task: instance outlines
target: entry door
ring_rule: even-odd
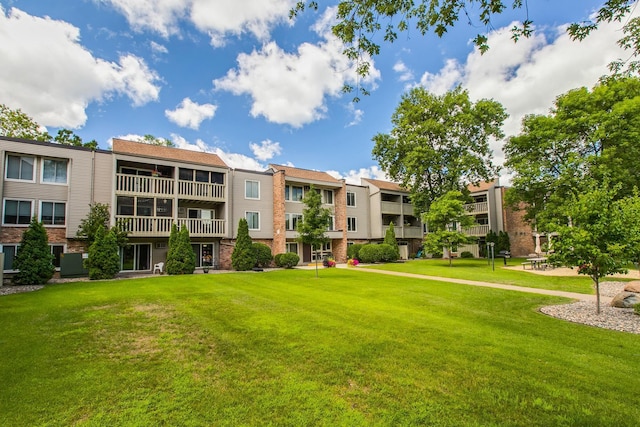
[[[307,263],[311,262],[311,251],[312,253],[311,246],[308,244],[303,244],[303,262]]]

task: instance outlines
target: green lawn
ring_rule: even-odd
[[[592,280],[587,276],[581,275],[572,277],[539,275],[520,269],[512,269],[504,268],[502,259],[495,259],[495,271],[492,265],[489,265],[486,259],[454,259],[450,268],[449,261],[444,259],[432,259],[430,260],[413,260],[403,263],[393,263],[367,266],[363,268],[370,268],[412,273],[440,277],[462,279],[546,289],[589,294],[595,293]],[[514,266],[521,267],[522,258],[508,259],[508,266]]]
[[[0,426],[78,426],[323,425],[442,425],[459,426],[636,425],[640,415],[640,382],[636,371],[640,361],[640,336],[569,323],[538,314],[539,306],[567,301],[560,298],[429,281],[393,277],[346,269],[322,269],[318,280],[313,270],[291,270],[262,273],[218,274],[50,285],[38,292],[0,297]]]

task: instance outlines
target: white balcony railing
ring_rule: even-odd
[[[488,202],[479,202],[477,203],[465,204],[464,207],[467,212],[476,214],[479,213],[487,213],[488,211]]]
[[[116,192],[121,195],[155,195],[172,196],[174,193],[174,180],[169,178],[151,177],[123,174],[116,174]]]
[[[118,195],[129,195],[133,196],[137,195],[152,196],[177,196],[182,198],[198,200],[219,201],[223,201],[225,196],[225,185],[221,184],[217,184],[188,181],[177,181],[177,194],[176,191],[176,181],[171,178],[153,177],[124,174],[116,174],[116,191]]]
[[[174,221],[173,218],[145,217],[116,216],[116,221],[121,224],[124,230],[128,232],[130,237],[168,237],[171,231],[171,227]],[[186,225],[191,237],[225,237],[226,221],[221,219],[178,219],[177,224],[178,228],[181,228],[183,224]]]
[[[467,235],[474,236],[485,236],[490,230],[490,226],[488,225],[477,225],[464,229],[464,231]]]

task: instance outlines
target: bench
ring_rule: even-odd
[[[533,264],[529,261],[525,262],[523,262],[521,263],[523,267],[524,270],[526,270],[526,266],[529,266],[531,270],[533,268],[532,265]]]

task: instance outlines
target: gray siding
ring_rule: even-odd
[[[232,194],[233,214],[232,212],[233,222],[230,226],[233,238],[237,237],[237,229],[239,218],[244,218],[246,212],[259,212],[260,224],[260,230],[250,230],[250,236],[254,239],[272,239],[274,234],[273,227],[274,220],[273,215],[273,178],[272,174],[252,171],[236,170],[233,173],[233,187]],[[249,199],[245,197],[245,185],[246,181],[255,181],[259,182],[259,199]]]
[[[370,223],[369,190],[367,187],[347,185],[346,191],[348,192],[355,193],[356,201],[356,206],[354,207],[346,206],[346,217],[356,217],[356,232],[347,231],[347,240],[360,239],[368,239],[370,234]]]

